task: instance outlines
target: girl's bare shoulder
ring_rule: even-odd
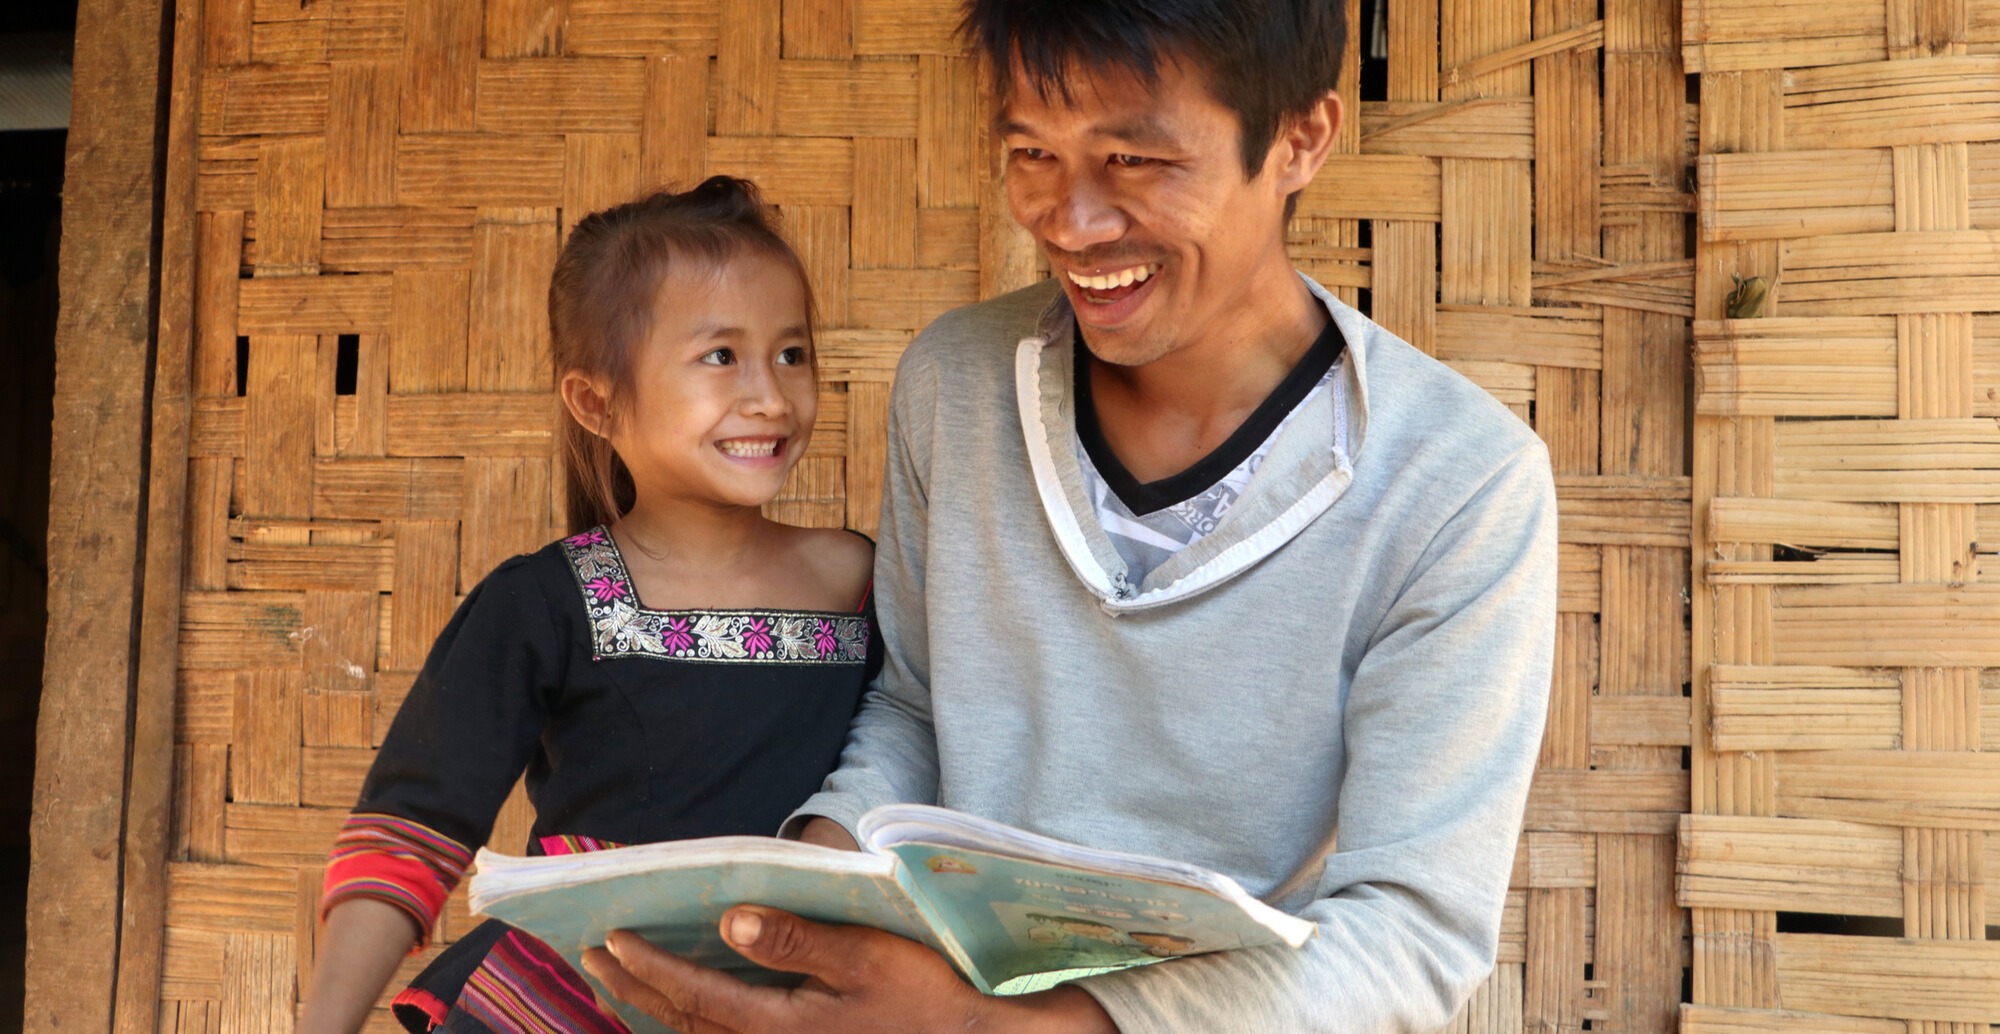
[[[788,527],[786,531],[788,550],[799,567],[833,599],[859,602],[873,575],[874,546],[870,540],[858,534],[842,529]]]

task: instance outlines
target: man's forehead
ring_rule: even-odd
[[[1065,131],[1080,131],[1086,135],[1137,143],[1168,144],[1179,142],[1185,134],[1176,127],[1177,89],[1168,80],[1180,70],[1163,69],[1150,83],[1139,71],[1125,68],[1099,69],[1070,68],[1060,80],[1033,80],[1017,64],[997,111],[993,129],[1000,135],[1021,134],[1030,135],[1055,129],[1058,122]]]
[[[1105,112],[1087,122],[1082,128],[1084,135],[1136,144],[1162,146],[1179,144],[1184,138],[1168,121],[1155,112]],[[1001,137],[1013,135],[1033,136],[1053,128],[1031,115],[1019,116],[1004,108],[994,130]]]

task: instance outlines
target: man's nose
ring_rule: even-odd
[[[1093,246],[1119,240],[1125,233],[1127,220],[1104,187],[1095,177],[1086,174],[1067,176],[1055,187],[1042,234],[1048,243],[1067,252],[1082,252]]]

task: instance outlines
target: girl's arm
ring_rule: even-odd
[[[375,1002],[420,934],[408,912],[379,899],[351,898],[334,906],[327,917],[317,943],[317,958],[297,1034],[353,1034],[362,1028]]]
[[[331,848],[321,900],[323,923],[302,1030],[314,1034],[358,1031],[387,982],[413,947],[422,946],[533,753],[547,718],[547,700],[559,689],[567,660],[566,635],[555,626],[554,610],[528,557],[504,562],[470,592],[439,636],[384,737],[355,807]]]

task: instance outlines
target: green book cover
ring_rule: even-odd
[[[869,811],[856,831],[863,850],[848,852],[769,838],[725,837],[654,844],[573,855],[521,859],[481,850],[471,885],[472,908],[538,936],[580,968],[580,956],[614,929],[629,929],[664,949],[755,983],[795,983],[799,977],[762,970],[739,957],[719,936],[719,919],[726,909],[741,902],[768,905],[823,922],[872,926],[925,943],[948,958],[982,992],[1008,994],[1039,990],[1067,979],[1192,954],[1271,944],[1303,945],[1315,927],[1257,901],[1226,876],[1174,861],[1082,847],[949,810],[919,805],[893,805]],[[612,1002],[628,1025],[641,1034],[665,1029],[622,1003]]]

